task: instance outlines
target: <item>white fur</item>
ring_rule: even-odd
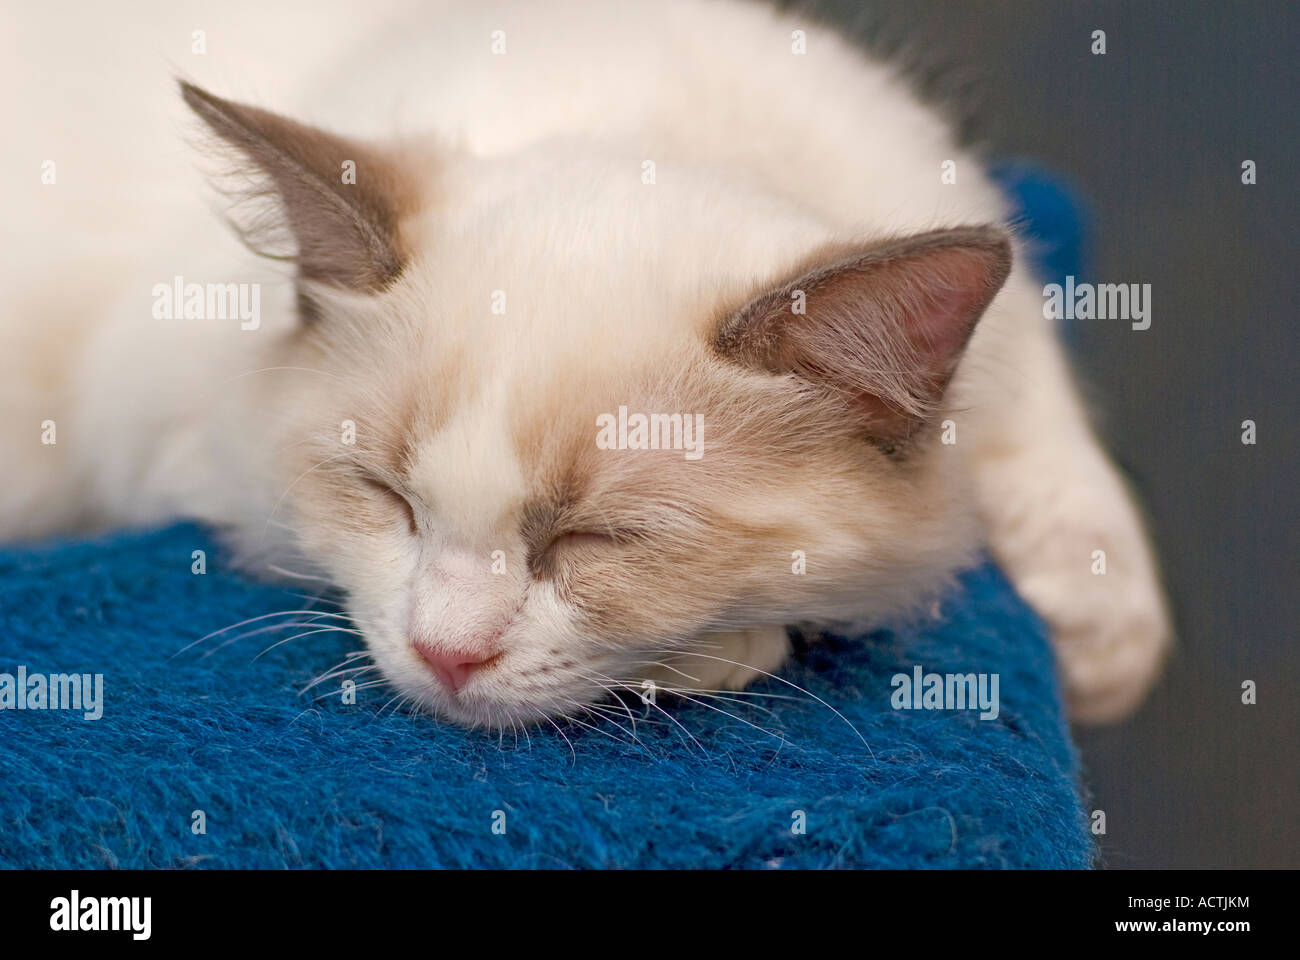
[[[347,584],[385,671],[416,696],[429,687],[393,595],[410,591],[420,624],[443,633],[470,625],[479,610],[457,596],[509,587],[487,581],[459,587],[426,571],[509,538],[493,511],[521,493],[517,462],[502,436],[511,397],[541,383],[539,352],[601,358],[608,365],[700,335],[709,299],[772,275],[825,240],[1003,220],[1004,200],[937,115],[920,105],[887,67],[869,61],[829,30],[751,3],[638,0],[619,2],[495,2],[470,4],[314,3],[293,7],[151,5],[125,30],[111,9],[83,8],[72,18],[32,5],[5,8],[5,32],[22,38],[21,56],[6,63],[0,93],[11,123],[0,170],[9,191],[2,243],[5,299],[0,388],[7,479],[0,493],[0,535],[35,536],[72,525],[146,523],[181,514],[242,529],[242,547],[288,566],[301,563],[278,517],[287,482],[272,465],[303,424],[282,416],[286,394],[330,412],[331,383],[309,372],[270,369],[292,324],[293,283],[286,270],[252,259],[218,224],[183,138],[194,129],[171,80],[177,71],[214,91],[358,137],[434,134],[452,145],[437,174],[438,207],[415,227],[430,258],[391,295],[426,316],[429,344],[459,344],[465,373],[485,388],[422,453],[424,497],[459,506],[419,548],[394,538],[343,559],[308,558]],[[1132,503],[1091,434],[1029,271],[1020,264],[979,327],[952,391],[960,432],[952,470],[969,472],[990,544],[1023,593],[1050,621],[1076,716],[1104,720],[1131,708],[1151,681],[1170,634],[1152,558]],[[263,328],[151,319],[149,290],[179,273],[202,280],[263,282]],[[553,596],[536,596],[517,625],[520,670],[539,665],[553,643],[573,643],[571,616]],[[719,657],[773,670],[785,654],[782,630],[749,628],[720,637]],[[565,699],[598,693],[596,684],[540,685],[513,690],[519,716],[565,711]],[[751,672],[720,664],[695,676],[705,685],[743,683]],[[488,313],[491,290],[509,291],[510,324]],[[594,649],[580,650],[590,674],[614,669]],[[41,420],[58,421],[58,445],[39,444]],[[437,704],[460,720],[482,720],[477,707]],[[42,160],[57,161],[58,184],[39,184]],[[790,52],[793,29],[807,30],[807,55]],[[1090,573],[1094,549],[1107,550],[1108,574]],[[192,30],[206,30],[208,53],[191,54]],[[940,165],[955,160],[957,185],[941,184]],[[491,53],[492,31],[504,30],[507,54]],[[656,163],[656,184],[640,181],[645,160]],[[575,298],[605,310],[571,310]],[[699,276],[698,288],[665,280]]]

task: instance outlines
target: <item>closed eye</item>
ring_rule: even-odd
[[[626,538],[622,538],[614,534],[584,531],[570,531],[561,534],[552,539],[543,552],[547,554],[552,554],[558,551],[588,550],[613,547],[625,542]]]
[[[402,512],[408,522],[410,533],[414,536],[418,536],[419,528],[414,508],[411,502],[407,497],[392,486],[382,480],[372,476],[368,476],[363,479],[366,487],[379,498],[384,499]]]
[[[634,541],[635,537],[621,531],[591,531],[575,530],[561,533],[553,537],[545,547],[533,556],[529,564],[535,576],[554,576],[566,561],[577,561],[585,557],[594,557],[610,553]]]

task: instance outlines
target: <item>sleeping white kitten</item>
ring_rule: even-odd
[[[869,623],[919,607],[986,541],[1025,598],[1049,620],[1074,717],[1100,721],[1132,709],[1154,678],[1171,634],[1151,554],[1130,497],[1093,437],[996,187],[894,75],[825,28],[745,2],[385,4],[184,12],[162,5],[129,30],[94,9],[62,20],[32,8],[3,12],[24,53],[6,68],[3,97],[15,118],[2,174],[16,196],[6,219],[0,533],[8,539],[189,516],[223,529],[251,570],[315,573],[338,585],[383,674],[414,702],[465,724],[496,725],[566,713],[619,684],[738,688],[787,657],[786,623]],[[250,246],[291,256],[279,262],[254,258],[216,221],[184,134],[234,194],[230,216]],[[164,300],[177,282],[202,285],[201,318],[173,319]],[[244,316],[212,317],[207,285],[245,284]],[[653,415],[657,449],[639,449],[638,414]],[[944,162],[955,162],[956,184],[940,182]],[[204,83],[174,89],[173,71]]]

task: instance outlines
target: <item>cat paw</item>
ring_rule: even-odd
[[[1022,596],[1048,623],[1070,719],[1084,723],[1104,723],[1119,720],[1135,710],[1158,677],[1172,643],[1172,629],[1154,555],[1135,504],[1122,479],[1090,436],[1048,442],[1052,435],[1037,432],[1040,442],[1015,455],[984,458],[980,465],[979,486],[991,550]]]
[[[1109,723],[1124,718],[1137,708],[1159,676],[1171,646],[1172,631],[1163,596],[1153,576],[1113,569],[1105,573],[1093,573],[1083,566],[1068,572],[1039,569],[1016,581],[1023,596],[1044,616],[1050,628],[1069,716],[1074,721],[1087,724]]]
[[[1136,710],[1158,677],[1171,644],[1168,628],[1152,610],[1121,621],[1109,616],[1098,622],[1081,624],[1057,630],[1054,638],[1070,719],[1085,724],[1104,724],[1122,719]]]

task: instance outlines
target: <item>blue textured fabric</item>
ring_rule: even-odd
[[[994,165],[991,171],[1013,203],[1013,220],[1023,241],[1033,256],[1038,272],[1045,282],[1064,283],[1067,274],[1079,280],[1086,278],[1091,270],[1089,259],[1091,228],[1087,211],[1075,192],[1057,177],[1046,173],[1034,166],[1018,162],[1006,161]],[[1075,337],[1074,320],[1059,320],[1060,333],[1069,344]]]
[[[567,723],[500,738],[385,709],[393,694],[384,685],[358,689],[356,705],[342,704],[335,680],[302,695],[301,688],[360,646],[357,637],[326,631],[262,650],[311,626],[238,638],[233,630],[176,654],[202,635],[242,620],[310,605],[294,591],[250,582],[224,569],[219,551],[198,528],[181,527],[0,551],[0,672],[104,674],[104,716],[88,721],[77,711],[0,711],[0,866],[9,867],[1008,867],[1088,867],[1095,853],[1076,790],[1076,767],[1042,626],[992,565],[968,572],[934,618],[859,638],[801,643],[784,677],[752,688],[772,696],[700,703],[661,701],[666,714],[631,700],[597,730]],[[927,672],[998,674],[1001,714],[989,721],[968,710],[894,710],[890,678],[920,666]],[[207,550],[207,573],[191,573],[192,550]],[[192,832],[193,813],[205,814],[206,834]],[[1021,170],[1019,183],[1040,182]]]

